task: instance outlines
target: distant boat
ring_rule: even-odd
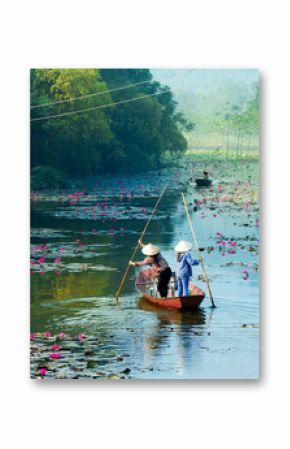
[[[169,287],[169,292],[171,291],[173,293],[172,297],[162,298],[156,296],[156,284],[154,284],[152,276],[152,269],[145,269],[140,271],[136,280],[135,284],[138,289],[142,294],[142,296],[151,304],[163,308],[171,310],[196,310],[203,300],[205,296],[205,294],[203,290],[191,283],[190,283],[189,287],[190,295],[182,297],[177,296],[173,296],[174,294],[174,287]]]
[[[212,184],[212,180],[207,178],[196,178],[195,180],[197,188],[198,187],[210,187]]]

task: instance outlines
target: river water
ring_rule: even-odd
[[[47,331],[54,335],[62,332],[71,336],[82,333],[100,340],[101,350],[106,362],[102,369],[108,372],[113,369],[110,363],[110,354],[117,352],[120,356],[120,368],[129,368],[132,379],[256,379],[259,375],[259,285],[258,262],[259,237],[258,216],[258,161],[226,161],[209,162],[206,166],[214,180],[213,188],[204,190],[196,190],[194,180],[195,170],[203,167],[185,161],[180,166],[145,175],[97,177],[80,181],[73,191],[50,194],[32,194],[31,213],[31,331],[38,334]],[[168,188],[143,241],[159,244],[163,254],[174,268],[174,247],[180,239],[191,240],[190,232],[180,195],[181,191],[185,192],[198,241],[203,254],[217,307],[212,309],[208,294],[197,312],[176,312],[157,309],[147,304],[137,292],[134,283],[136,269],[132,268],[120,299],[120,308],[115,305],[114,296],[140,233],[162,189],[167,184]],[[201,277],[201,268],[194,267],[193,282],[206,291],[206,287]],[[138,260],[143,258],[139,251]]]

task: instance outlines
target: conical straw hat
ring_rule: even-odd
[[[192,244],[189,242],[182,240],[175,246],[175,251],[179,253],[188,251],[192,249]]]
[[[145,245],[142,249],[143,254],[149,256],[153,256],[158,254],[159,252],[160,254],[160,248],[157,246],[153,244],[149,243],[150,244]]]

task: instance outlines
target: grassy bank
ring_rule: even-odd
[[[251,152],[245,151],[238,152],[231,150],[227,151],[222,149],[218,149],[216,150],[189,150],[185,153],[185,157],[194,159],[199,160],[213,160],[211,161],[224,159],[233,160],[239,159],[246,160],[259,160],[259,151],[249,151]]]

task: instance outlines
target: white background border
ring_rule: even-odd
[[[273,2],[243,0],[239,2],[226,0],[174,1],[76,1],[61,0],[16,2],[12,0],[2,5],[1,44],[1,192],[2,196],[1,239],[1,271],[3,278],[1,293],[1,398],[4,447],[60,448],[103,447],[133,448],[162,447],[167,449],[188,445],[205,448],[221,447],[225,449],[255,447],[267,444],[281,448],[288,447],[289,353],[287,345],[289,308],[288,273],[289,229],[287,192],[289,175],[289,23],[288,2],[280,0]],[[38,382],[29,380],[28,351],[29,315],[28,251],[29,247],[29,71],[31,67],[173,67],[177,68],[236,67],[260,68],[262,93],[262,132],[261,183],[262,205],[261,380],[248,382],[137,382],[109,383],[76,381]]]

